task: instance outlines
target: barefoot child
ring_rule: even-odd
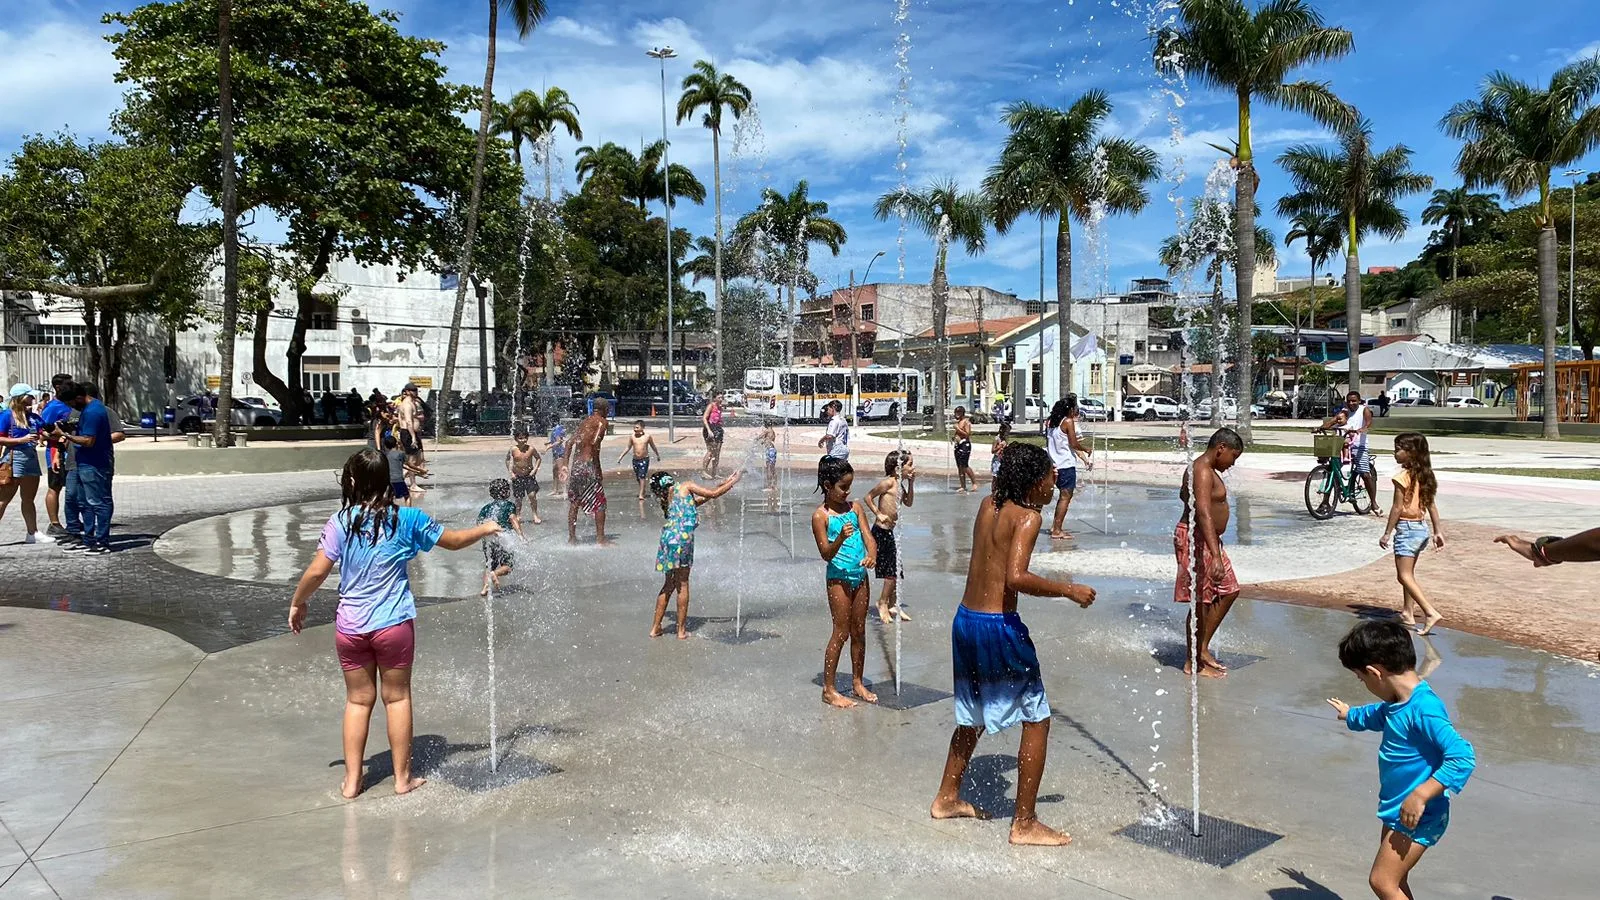
[[[1042,448],[1020,443],[1008,447],[990,497],[981,503],[975,524],[965,592],[951,627],[956,721],[940,786],[930,812],[934,818],[983,817],[981,812],[959,797],[962,780],[982,729],[993,735],[1021,722],[1016,809],[1010,832],[1010,843],[1062,847],[1072,838],[1041,823],[1035,816],[1035,803],[1045,762],[1051,712],[1045,694],[1039,661],[1027,628],[1017,613],[1018,594],[1067,598],[1086,608],[1094,602],[1096,592],[1088,586],[1047,579],[1029,572],[1029,562],[1043,521],[1040,511],[1054,493],[1055,470],[1050,456]]]
[[[1056,470],[1056,487],[1059,493],[1049,537],[1053,540],[1070,540],[1072,535],[1064,530],[1064,522],[1074,496],[1077,478],[1077,466],[1080,459],[1086,466],[1092,462],[1092,451],[1085,449],[1079,439],[1076,422],[1079,412],[1076,394],[1068,394],[1065,398],[1056,402],[1049,417],[1047,429],[1047,451]]]
[[[1204,452],[1184,474],[1179,493],[1184,508],[1174,532],[1174,547],[1178,570],[1174,595],[1175,603],[1190,603],[1192,589],[1199,594],[1199,610],[1191,609],[1189,617],[1199,616],[1197,625],[1186,627],[1186,634],[1198,638],[1198,647],[1190,640],[1184,670],[1189,675],[1198,652],[1203,677],[1224,678],[1228,669],[1211,653],[1210,642],[1241,591],[1230,560],[1220,543],[1229,521],[1227,486],[1220,475],[1232,467],[1244,450],[1241,438],[1231,427],[1218,429],[1211,437]]]
[[[568,437],[565,427],[558,421],[549,432],[546,449],[553,459],[554,480],[552,487],[552,496],[564,497],[567,490],[567,472],[566,445]]]
[[[288,625],[296,635],[304,627],[308,601],[338,564],[340,571],[335,643],[347,690],[343,729],[345,772],[340,794],[350,800],[362,791],[362,767],[371,714],[381,685],[397,794],[408,793],[425,783],[411,774],[412,716],[410,690],[416,609],[406,567],[410,559],[437,546],[450,550],[463,549],[501,529],[494,520],[469,529],[446,530],[420,509],[395,506],[387,461],[375,449],[365,449],[348,458],[341,475],[342,507],[323,527],[317,553],[296,586],[288,616]]]
[[[838,708],[851,708],[856,702],[838,693],[835,680],[839,658],[846,640],[851,643],[852,694],[867,702],[876,702],[877,696],[866,688],[862,680],[865,657],[865,621],[870,600],[867,570],[875,566],[877,547],[870,534],[868,514],[862,505],[849,499],[854,470],[846,459],[825,455],[818,464],[818,489],[824,493],[824,501],[812,515],[812,531],[820,555],[827,563],[826,590],[833,626],[824,657],[822,700]]]
[[[1392,478],[1394,492],[1386,529],[1379,542],[1380,547],[1388,549],[1392,537],[1397,578],[1403,590],[1401,621],[1410,627],[1417,624],[1411,608],[1414,602],[1424,614],[1425,620],[1417,634],[1427,635],[1442,618],[1426,597],[1415,578],[1415,568],[1418,557],[1431,540],[1436,548],[1443,548],[1444,542],[1435,504],[1437,481],[1431,467],[1431,456],[1426,438],[1419,433],[1404,433],[1395,437],[1395,462],[1402,468]],[[1433,522],[1431,532],[1425,515]]]
[[[542,458],[537,449],[530,444],[527,427],[519,424],[513,434],[513,446],[508,450],[505,461],[510,479],[511,494],[516,514],[520,517],[523,499],[527,498],[533,524],[543,524],[536,507],[539,488],[537,477]]]
[[[869,532],[877,547],[877,557],[874,572],[882,584],[878,604],[879,619],[888,625],[897,614],[901,622],[912,620],[896,603],[898,582],[900,573],[898,552],[894,529],[897,525],[900,503],[908,507],[913,506],[915,473],[909,450],[891,451],[885,458],[885,474],[867,494],[864,504],[874,520]]]
[[[646,482],[649,478],[650,452],[655,451],[657,463],[661,458],[658,447],[654,443],[653,436],[646,436],[644,422],[642,420],[634,422],[632,434],[627,445],[617,459],[619,464],[631,451],[633,472],[639,486],[638,499],[643,500],[645,496]]]
[[[515,532],[519,538],[526,539],[516,505],[511,498],[513,493],[512,483],[504,479],[494,479],[489,486],[491,501],[483,505],[478,512],[478,521],[495,521],[501,532],[509,530]],[[502,542],[503,538],[487,540],[482,544],[485,563],[485,573],[480,596],[486,596],[492,586],[498,588],[502,578],[512,572],[514,559],[512,554]]]
[[[765,458],[765,487],[770,490],[775,484],[778,453],[776,445],[776,436],[771,420],[763,418],[763,427],[757,439],[757,445],[764,448]]]
[[[954,456],[957,469],[958,480],[957,493],[968,493],[976,489],[976,479],[970,469],[972,422],[967,416],[964,406],[957,406],[954,411],[955,420],[952,435]]]
[[[1379,753],[1380,792],[1377,816],[1382,824],[1379,847],[1369,875],[1369,885],[1380,900],[1405,900],[1414,896],[1407,877],[1426,851],[1443,837],[1449,822],[1450,804],[1447,793],[1460,793],[1475,768],[1474,748],[1455,730],[1444,705],[1428,683],[1415,671],[1416,657],[1409,629],[1394,621],[1366,621],[1356,625],[1338,645],[1340,661],[1381,702],[1352,708],[1335,697],[1328,700],[1351,731],[1378,730],[1384,734]]]
[[[1011,422],[1004,421],[1000,424],[998,433],[991,447],[991,477],[997,477],[1000,471],[1001,459],[1005,449],[1009,442],[1011,430]]]
[[[736,472],[712,490],[691,482],[678,483],[671,474],[661,472],[650,478],[650,490],[660,501],[666,519],[662,532],[656,567],[666,577],[658,595],[650,638],[662,636],[661,624],[669,600],[676,593],[677,635],[680,640],[688,640],[687,616],[690,599],[689,581],[694,549],[694,533],[698,524],[698,506],[710,500],[723,496],[740,480],[742,473]]]
[[[418,473],[405,452],[400,449],[397,439],[391,434],[386,434],[382,439],[383,454],[388,463],[392,490],[397,504],[404,506],[412,506],[412,493],[407,483],[407,475],[414,475]]]

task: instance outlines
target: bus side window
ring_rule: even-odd
[[[787,395],[793,395],[798,393],[797,389],[796,376],[792,374],[784,374],[780,376],[781,386],[780,393]]]

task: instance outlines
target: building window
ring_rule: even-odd
[[[870,303],[861,305],[860,310],[860,320],[868,322],[874,321],[875,311],[875,305]]]
[[[305,388],[316,394],[328,391],[338,392],[340,388],[340,361],[339,357],[305,356],[301,359],[303,384]]]
[[[308,330],[319,331],[328,331],[337,330],[337,305],[323,300],[313,300],[310,307]]]
[[[1396,328],[1406,327],[1406,319],[1402,317],[1400,318],[1391,318],[1389,322],[1390,326]]]
[[[53,346],[82,346],[86,344],[87,327],[83,325],[59,325],[37,324],[30,328],[30,343]]]
[[[1041,365],[1037,363],[1032,363],[1029,367],[1030,394],[1034,396],[1043,396],[1043,389],[1042,370]]]
[[[1099,363],[1092,363],[1090,368],[1089,393],[1104,393],[1103,380],[1103,366]]]
[[[1146,342],[1141,340],[1136,340],[1134,349],[1136,353],[1142,353],[1146,351]]]

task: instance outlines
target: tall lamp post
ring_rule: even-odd
[[[1575,211],[1576,207],[1577,178],[1587,174],[1587,170],[1571,169],[1564,172],[1563,176],[1572,179],[1571,206],[1569,236],[1569,289],[1568,293],[1569,319],[1568,342],[1570,346],[1576,346],[1575,317],[1575,273],[1576,227]]]
[[[673,286],[674,279],[673,267],[670,180],[670,146],[667,136],[667,107],[665,73],[665,60],[677,57],[675,52],[669,45],[648,50],[646,55],[659,61],[661,74],[664,198],[666,238],[667,293],[667,420],[669,444],[675,441],[675,415],[676,395],[674,377],[674,358],[673,351],[674,329]]]
[[[851,418],[853,425],[859,425],[860,393],[860,380],[858,358],[858,323],[859,305],[853,268],[850,272],[850,303],[852,394],[853,409]],[[878,251],[869,262],[863,277],[863,283],[870,282],[870,268],[877,260],[885,255],[885,251]]]

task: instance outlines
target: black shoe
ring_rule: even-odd
[[[113,552],[107,545],[93,545],[87,547],[86,552],[92,555],[108,555]]]

